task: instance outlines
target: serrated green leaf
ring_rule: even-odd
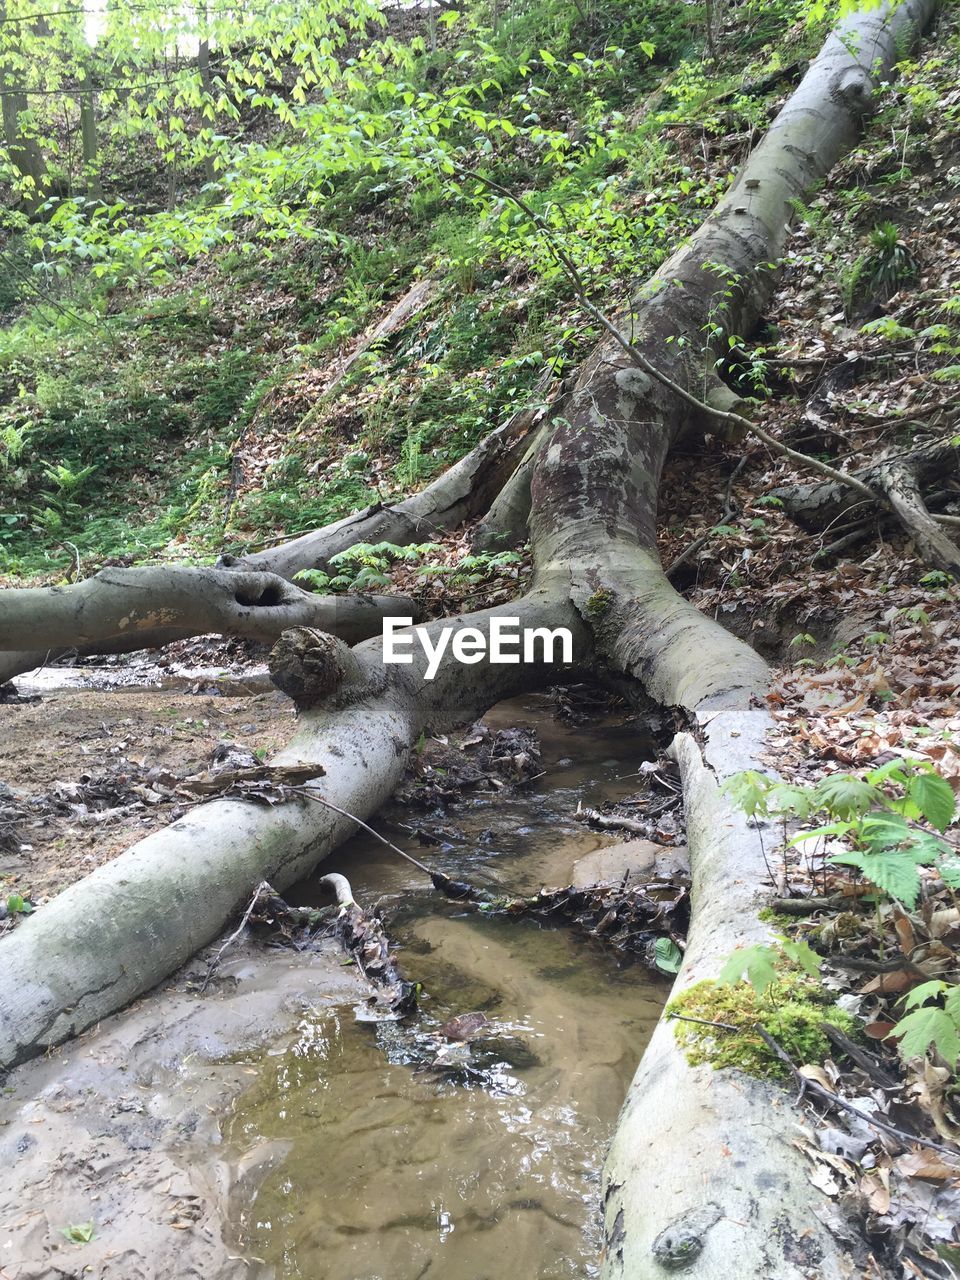
[[[851,829],[853,824],[849,822],[837,822],[800,833],[788,841],[788,848],[808,840],[833,835],[841,836],[847,834]]]
[[[656,967],[665,973],[674,974],[678,972],[682,961],[682,953],[676,943],[671,938],[661,937],[655,940],[653,948],[653,956]]]
[[[903,1001],[905,1009],[909,1010],[921,1005],[931,999],[937,999],[947,988],[947,984],[943,981],[934,979],[920,984],[905,995]]]
[[[733,952],[724,965],[717,980],[720,985],[735,985],[744,980],[748,981],[760,995],[777,979],[775,967],[778,952],[772,947],[759,943]]]
[[[916,804],[924,818],[939,831],[944,831],[950,824],[955,814],[956,804],[952,789],[947,779],[936,773],[922,772],[911,778],[908,784],[908,795]]]
[[[813,808],[813,789],[778,782],[767,792],[766,805],[769,812],[777,814],[791,814],[802,820],[808,818]]]
[[[816,801],[831,813],[843,819],[847,819],[866,812],[883,800],[878,789],[866,782],[851,775],[839,774],[822,779],[815,788]]]
[[[905,817],[897,813],[870,813],[863,818],[860,828],[861,837],[867,843],[872,853],[896,848],[912,838],[913,833]]]
[[[909,908],[915,906],[920,889],[920,878],[915,861],[909,853],[894,851],[873,853],[852,852],[833,855],[828,862],[858,867],[869,881],[882,891],[897,899]]]
[[[731,775],[723,784],[722,791],[729,796],[734,804],[749,816],[767,813],[766,796],[771,787],[771,780],[759,772],[747,770]]]
[[[945,1010],[935,1006],[923,1006],[901,1019],[896,1028],[901,1056],[905,1059],[923,1055],[930,1046],[934,1047],[952,1067],[960,1057],[960,1029]]]
[[[806,973],[813,977],[819,977],[822,961],[820,956],[804,941],[796,941],[785,937],[780,940],[780,946],[784,955],[804,969]]]

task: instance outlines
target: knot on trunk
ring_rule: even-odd
[[[271,650],[268,661],[270,675],[274,684],[301,708],[314,707],[351,681],[359,678],[360,670],[356,657],[345,643],[328,633],[305,627],[296,627],[283,632]]]
[[[681,1215],[666,1227],[655,1239],[652,1246],[653,1257],[664,1268],[670,1270],[685,1270],[693,1264],[703,1249],[707,1232],[724,1216],[719,1205],[711,1201],[697,1209]]]

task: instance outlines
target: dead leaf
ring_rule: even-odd
[[[929,1150],[906,1153],[895,1160],[896,1170],[902,1175],[940,1181],[960,1175],[960,1165],[952,1166],[945,1164],[938,1154]]]
[[[877,975],[859,989],[861,994],[888,994],[901,992],[916,984],[921,980],[914,972],[899,969]]]

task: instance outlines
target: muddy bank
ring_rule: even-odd
[[[427,1275],[453,1280],[501,1279],[504,1256],[517,1259],[517,1275],[580,1278],[594,1273],[600,1240],[598,1175],[624,1092],[658,1013],[668,983],[640,966],[626,967],[601,938],[583,939],[567,929],[472,916],[432,892],[429,878],[368,837],[352,840],[320,869],[346,872],[361,903],[384,908],[406,977],[424,986],[421,1014],[410,1027],[354,1020],[359,978],[331,945],[320,958],[283,951],[230,950],[220,978],[201,999],[188,986],[205,968],[201,959],[166,988],[45,1061],[13,1073],[0,1108],[0,1268],[1,1280],[44,1280],[85,1275],[120,1280],[202,1277],[206,1280],[408,1280]],[[587,725],[557,722],[555,700],[540,696],[505,704],[459,736],[425,742],[406,783],[405,803],[391,805],[376,825],[432,868],[512,893],[570,881],[580,858],[621,842],[621,833],[591,826],[576,809],[639,815],[650,792],[642,764],[656,748],[628,713]],[[444,1043],[443,1025],[482,1012],[484,1026],[475,1044]],[[252,704],[192,695],[188,704],[218,715],[217,741],[227,715],[248,714]],[[200,734],[193,762],[176,739],[168,767],[180,773],[208,764],[209,739]],[[82,697],[107,697],[104,714],[129,697],[142,709],[149,694],[84,690]],[[654,819],[666,852],[680,826],[677,812],[664,810]],[[315,887],[306,882],[293,898],[316,903]],[[87,1233],[90,1243],[72,1242],[63,1232]],[[10,708],[42,715],[44,703]]]
[[[127,683],[96,688],[99,669],[44,668],[44,693],[34,694],[28,680],[19,682],[20,700],[0,702],[0,798],[0,890],[16,891],[35,902],[42,902],[152,832],[168,824],[183,812],[183,802],[166,799],[150,786],[155,771],[181,776],[207,768],[219,743],[240,747],[258,758],[266,758],[287,743],[296,728],[292,703],[277,691],[242,694],[190,693],[190,688],[209,689],[208,683],[185,679],[180,692]],[[80,687],[51,687],[64,680],[81,682]]]
[[[355,968],[344,967],[339,949],[332,942],[317,953],[298,955],[243,945],[228,953],[216,981],[201,998],[189,988],[207,972],[202,956],[171,984],[44,1060],[11,1073],[0,1098],[0,1275],[5,1280],[61,1280],[79,1276],[110,1280],[245,1280],[257,1270],[231,1240],[230,1203],[247,1195],[287,1150],[282,1141],[247,1144],[241,1153],[222,1143],[221,1124],[233,1097],[249,1086],[256,1071],[241,1058],[283,1045],[322,1010],[356,1001],[366,992]],[[72,1228],[93,1232],[89,1243],[73,1243],[64,1233]]]

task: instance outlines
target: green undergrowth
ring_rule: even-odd
[[[821,1028],[825,1021],[851,1035],[856,1025],[853,1018],[835,1005],[829,992],[812,975],[783,968],[761,993],[747,981],[734,985],[706,980],[692,985],[668,1004],[666,1013],[674,1018],[674,1032],[691,1065],[709,1064],[717,1069],[734,1068],[759,1077],[782,1079],[791,1072],[756,1032],[757,1024],[769,1033],[796,1064],[820,1063],[829,1053],[829,1043]],[[733,1031],[679,1020],[684,1017],[735,1027]]]
[[[362,160],[324,180],[307,235],[258,244],[238,238],[203,254],[169,251],[155,277],[96,277],[80,264],[62,277],[43,272],[23,227],[0,226],[0,239],[17,272],[0,294],[0,504],[0,575],[61,575],[79,556],[83,573],[110,558],[205,558],[228,546],[236,551],[327,523],[370,503],[395,501],[447,467],[516,409],[538,399],[582,360],[596,336],[540,232],[516,206],[443,175],[384,169]],[[609,0],[583,8],[551,2],[502,11],[468,5],[431,51],[421,40],[405,70],[410,92],[451,90],[488,67],[475,102],[504,112],[495,130],[454,139],[472,164],[482,161],[504,187],[520,194],[572,251],[589,290],[612,310],[711,209],[734,175],[738,156],[719,149],[707,165],[696,137],[763,128],[779,85],[754,90],[815,45],[820,33],[793,22],[802,6],[783,2],[772,25],[768,5],[742,5],[717,65],[704,57],[704,9],[654,0],[628,6]],[[432,303],[403,328],[366,352],[331,396],[322,392],[337,362],[424,275],[438,283]],[[530,122],[569,138],[569,149],[547,161]],[[351,106],[369,113],[378,103],[376,87],[359,95]]]

